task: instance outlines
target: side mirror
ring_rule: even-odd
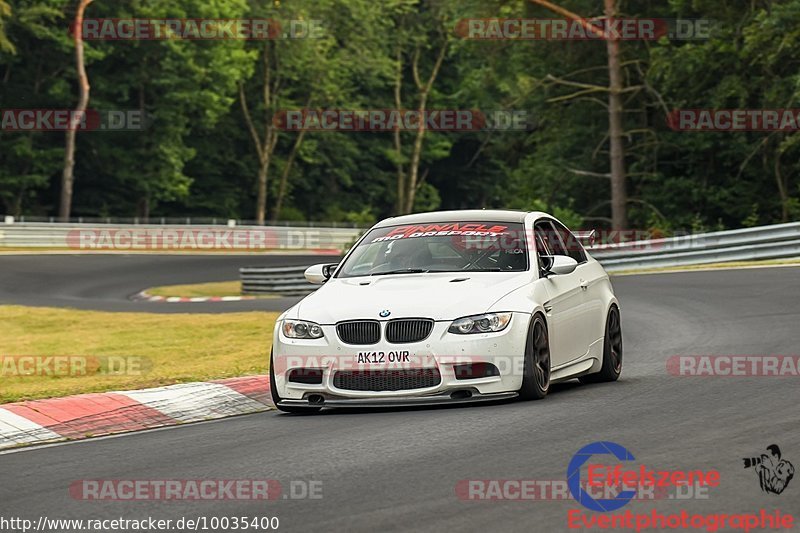
[[[317,264],[309,267],[305,270],[304,275],[307,281],[313,284],[320,285],[325,283],[333,274],[338,264]]]
[[[578,264],[576,260],[568,256],[562,255],[554,255],[550,266],[547,272],[558,275],[570,274],[577,268]]]

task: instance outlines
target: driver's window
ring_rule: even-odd
[[[552,229],[545,220],[534,225],[534,236],[536,248],[536,253],[539,269],[540,271],[547,270],[552,263],[552,259],[551,258],[553,254],[552,249],[549,245],[548,234]]]
[[[567,255],[574,259],[579,264],[586,262],[586,255],[581,244],[569,230],[564,226],[556,221],[551,221],[551,223],[560,238],[560,241],[565,244],[565,255]]]
[[[548,220],[543,220],[536,225],[542,228],[541,233],[546,242],[548,250],[550,251],[552,255],[569,255],[558,233],[551,222]]]

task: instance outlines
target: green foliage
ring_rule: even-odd
[[[9,40],[6,34],[5,24],[5,20],[11,16],[11,6],[3,0],[0,0],[0,53],[15,53],[16,49],[12,43]]]
[[[238,87],[242,85],[260,133],[281,109],[385,109],[394,107],[398,50],[401,55],[402,107],[414,108],[417,87],[410,64],[417,53],[420,76],[429,74],[442,43],[448,41],[447,53],[428,100],[428,109],[524,110],[531,120],[524,131],[427,132],[422,152],[414,211],[493,207],[550,211],[571,227],[605,226],[610,218],[608,140],[606,48],[602,42],[467,40],[452,35],[458,19],[474,17],[555,17],[527,0],[214,0],[132,0],[128,2],[92,2],[85,16],[101,18],[265,18],[322,22],[320,38],[265,41],[92,41],[85,43],[92,109],[142,110],[148,117],[146,131],[79,133],[73,215],[254,217],[258,158],[240,106]],[[676,108],[800,108],[800,76],[793,61],[800,55],[800,0],[737,2],[710,0],[619,0],[622,13],[629,17],[703,18],[716,20],[710,39],[693,41],[621,42],[626,86],[624,123],[630,226],[660,233],[757,225],[800,219],[800,138],[792,132],[689,133],[667,128],[665,114]],[[401,134],[403,149],[398,154],[392,133],[308,132],[299,148],[287,177],[280,218],[287,220],[328,220],[366,224],[394,213],[398,164],[409,167],[414,131]],[[0,0],[0,107],[72,109],[77,101],[74,44],[66,29],[74,14],[74,0]],[[52,215],[57,209],[64,139],[61,133],[0,131],[0,208],[11,214]],[[269,170],[268,213],[272,214],[298,133],[280,131]],[[275,103],[263,104],[264,53],[280,86]],[[601,16],[601,3],[587,0],[559,0],[559,4],[586,17]],[[563,82],[595,85],[600,90],[575,96],[576,88]]]

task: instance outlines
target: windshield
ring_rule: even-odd
[[[353,251],[336,272],[336,277],[349,277],[379,275],[394,273],[453,272],[497,271],[502,272],[524,271],[528,269],[528,254],[523,225],[519,223],[469,222],[448,222],[435,224],[403,225],[372,229]]]

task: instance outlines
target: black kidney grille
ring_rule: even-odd
[[[391,343],[403,343],[418,342],[424,340],[430,335],[435,321],[428,319],[396,319],[388,322],[386,328],[386,340]]]
[[[441,377],[438,368],[428,368],[426,369],[390,370],[372,371],[339,371],[334,374],[333,382],[335,387],[342,390],[365,391],[392,391],[427,388],[436,386],[441,383]]]
[[[342,341],[348,344],[362,345],[375,344],[380,340],[380,325],[378,321],[350,321],[340,323],[336,325],[337,334]]]

